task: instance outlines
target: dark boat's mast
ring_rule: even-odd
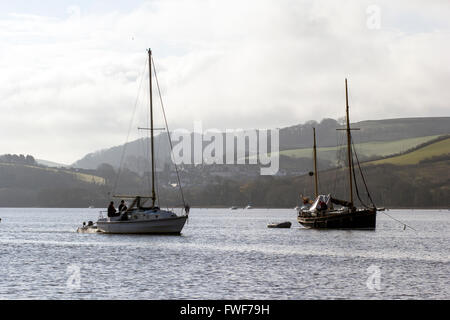
[[[315,128],[313,128],[313,136],[314,140],[313,149],[314,167],[315,185],[315,198],[319,197],[318,196],[318,181],[317,164],[316,146],[316,141]]]
[[[154,143],[153,114],[152,93],[152,67],[151,69],[152,61],[152,54],[151,49],[148,49],[149,61],[149,81],[150,103],[150,123],[151,145],[151,161],[152,183],[152,191],[151,195],[152,203],[152,207],[156,206],[155,205],[156,200],[155,185],[155,174],[154,153]]]
[[[346,96],[346,119],[347,129],[346,127],[347,135],[347,150],[348,160],[349,180],[350,202],[350,206],[353,207],[353,195],[352,174],[352,163],[351,142],[351,137],[349,115],[348,93],[347,80],[346,78],[345,80]]]

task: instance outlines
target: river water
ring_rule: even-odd
[[[41,209],[0,208],[0,263],[2,275],[0,279],[0,299],[450,299],[450,231],[450,210],[391,210],[386,213],[414,228],[407,228],[382,213],[378,213],[376,231],[312,230],[302,228],[296,221],[296,212],[292,209],[191,209],[190,217],[180,236],[79,234],[75,230],[83,221],[96,220],[100,209]],[[291,229],[268,229],[267,222],[292,221]]]

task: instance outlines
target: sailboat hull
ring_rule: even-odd
[[[376,209],[361,209],[354,212],[342,213],[328,213],[316,216],[307,216],[300,213],[297,219],[300,224],[307,228],[328,229],[357,229],[374,230],[376,227]]]
[[[182,230],[187,219],[187,216],[181,216],[176,218],[164,219],[141,220],[137,221],[98,221],[97,223],[98,231],[103,233],[114,234],[180,234]]]

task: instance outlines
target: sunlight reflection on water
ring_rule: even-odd
[[[83,221],[96,220],[99,211],[90,209],[14,209],[2,208],[0,212],[0,241],[1,251],[0,260],[5,275],[0,283],[0,299],[119,299],[131,296],[135,299],[340,299],[345,298],[368,299],[401,299],[405,298],[426,299],[450,299],[448,275],[450,270],[448,253],[450,217],[449,212],[436,210],[392,210],[388,213],[418,230],[403,230],[403,226],[379,212],[376,231],[310,230],[301,228],[296,221],[295,210],[279,209],[230,210],[226,209],[193,209],[181,236],[155,236],[79,234],[74,231]],[[366,282],[368,277],[367,268],[373,264],[381,269],[381,289],[374,291],[368,289]],[[292,221],[292,229],[267,229],[267,223],[275,221]],[[80,277],[75,286],[67,282],[76,275]]]

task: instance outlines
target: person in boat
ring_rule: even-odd
[[[304,196],[301,194],[300,193],[300,197],[302,200],[303,205],[302,206],[300,209],[303,210],[308,210],[310,207],[312,203],[312,202],[309,198],[309,197]]]
[[[119,212],[123,212],[127,210],[128,209],[126,205],[125,204],[124,200],[121,200],[121,202],[118,208]]]
[[[190,208],[189,204],[186,204],[185,207],[185,212],[188,216],[190,209]]]
[[[118,209],[119,209],[120,220],[123,221],[129,220],[128,219],[127,206],[125,204],[124,200],[121,200],[121,204],[120,204]]]
[[[118,215],[114,206],[114,202],[112,201],[111,201],[108,207],[108,217],[113,217],[118,216]],[[120,213],[119,214],[120,216]]]
[[[326,208],[328,208],[326,203],[324,201],[320,200],[317,206],[317,209],[320,211],[324,211],[328,209]]]

